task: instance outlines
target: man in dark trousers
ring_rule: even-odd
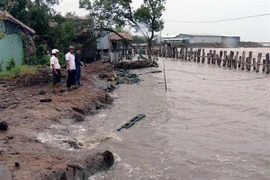
[[[74,48],[75,50],[74,46],[69,46],[69,51],[65,56],[67,68],[68,76],[67,82],[67,86],[69,91],[73,89],[71,88],[75,88],[74,81],[75,83],[76,67],[75,61]]]
[[[81,81],[80,83],[81,73],[81,50],[79,49],[77,49],[75,56],[76,71],[75,82],[75,86],[82,86]]]

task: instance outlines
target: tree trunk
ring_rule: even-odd
[[[152,40],[148,40],[147,43],[147,48],[148,60],[152,60]]]

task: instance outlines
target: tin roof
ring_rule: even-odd
[[[189,33],[180,33],[180,34],[176,36],[176,37],[180,35],[196,36],[201,36],[216,37],[240,37],[236,35],[232,35],[218,34],[203,34]]]
[[[7,13],[0,11],[0,18],[1,18],[3,19],[11,22],[18,25],[25,30],[31,33],[31,34],[35,34],[35,31],[31,28],[23,23],[17,19],[15,18],[11,15]]]
[[[132,36],[129,32],[121,32],[117,33],[119,34],[125,38],[127,40],[132,40],[133,39]],[[122,40],[122,38],[118,35],[114,33],[110,33],[109,38],[111,40]]]

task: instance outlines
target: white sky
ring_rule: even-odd
[[[234,18],[259,14],[270,13],[270,0],[195,0],[167,0],[166,9],[163,15],[163,19],[165,20],[165,27],[161,35],[176,35],[180,33],[192,33],[215,34],[237,35],[241,36],[241,41],[247,41],[270,42],[270,16],[261,17],[216,23],[198,24],[185,24],[173,22],[172,21],[198,22],[205,21],[213,21]],[[86,11],[78,8],[78,0],[63,0],[57,8],[62,14],[69,12],[73,12],[82,17],[88,13]],[[134,7],[140,6],[142,0],[133,0]]]

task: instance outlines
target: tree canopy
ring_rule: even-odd
[[[147,39],[148,49],[148,57],[151,58],[152,41],[154,37],[155,32],[161,31],[164,26],[164,22],[162,19],[162,14],[165,9],[166,0],[144,0],[140,7],[136,9],[132,7],[132,0],[87,0],[80,0],[80,7],[89,10],[90,15],[93,19],[95,25],[97,29],[104,29],[109,31],[114,32],[114,27],[118,26],[123,27],[129,27],[134,29],[139,32],[141,32],[143,36]]]
[[[37,51],[36,52],[36,58],[31,57],[32,59],[25,61],[28,63],[32,63],[36,64],[43,63],[42,59],[48,55],[47,51],[49,51],[54,48],[60,49],[60,52],[66,52],[68,46],[72,44],[77,47],[91,51],[91,54],[86,51],[85,55],[88,55],[85,58],[93,60],[95,54],[94,49],[95,40],[92,26],[93,22],[90,18],[82,19],[72,13],[69,13],[64,16],[56,12],[53,8],[53,6],[58,4],[60,0],[0,0],[0,10],[5,11],[21,21],[36,31],[36,34],[34,38]]]

